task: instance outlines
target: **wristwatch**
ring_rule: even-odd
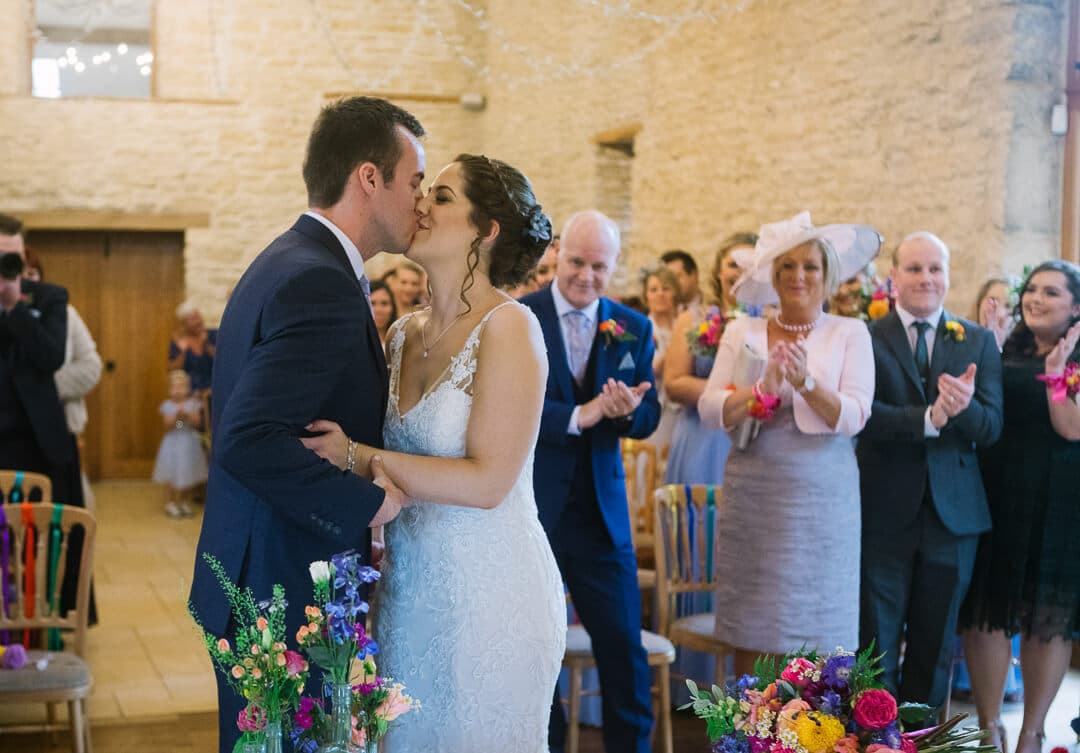
[[[808,374],[805,379],[802,387],[797,389],[796,391],[801,394],[804,394],[808,392],[812,392],[816,388],[816,383],[812,375]]]

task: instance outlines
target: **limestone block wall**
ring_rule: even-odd
[[[16,22],[0,24],[0,204],[8,212],[70,208],[123,211],[128,213],[209,212],[209,226],[186,232],[185,269],[187,292],[213,322],[221,312],[226,293],[255,254],[292,222],[307,205],[300,169],[310,125],[330,94],[384,92],[453,96],[476,89],[473,72],[440,39],[483,53],[473,16],[450,4],[404,0],[358,3],[347,0],[320,0],[316,3],[286,3],[269,0],[224,0],[209,5],[216,10],[211,20],[206,3],[158,2],[155,55],[157,101],[97,98],[48,100],[30,98],[27,46],[29,4],[22,0],[0,0],[0,18]],[[481,114],[465,111],[457,103],[417,102],[403,96],[398,102],[419,116],[431,136],[426,142],[429,169],[436,170],[461,150],[479,150],[482,141]]]
[[[538,14],[511,0],[491,0],[491,16],[512,35],[510,43],[487,37],[491,67],[527,78],[532,71],[521,61],[523,48],[539,59],[549,54],[564,63],[580,61],[590,68],[511,87],[492,82],[486,128],[488,150],[523,164],[535,178],[542,197],[560,214],[597,202],[595,133],[639,122],[632,171],[633,236],[627,265],[634,270],[668,247],[686,247],[706,263],[720,238],[808,208],[817,222],[860,221],[878,227],[890,248],[906,233],[924,228],[939,233],[954,251],[952,306],[964,310],[984,276],[1059,254],[1062,138],[1049,134],[1050,107],[1063,96],[1065,60],[1066,3],[1060,0],[1015,3],[996,0],[762,0],[740,3],[672,4],[667,24],[629,13],[605,17],[591,3],[557,2],[551,13]],[[669,21],[693,6],[712,10],[712,18],[692,18],[677,27]]]

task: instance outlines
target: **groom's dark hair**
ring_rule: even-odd
[[[400,125],[419,139],[425,135],[422,125],[411,113],[382,99],[367,97],[352,97],[326,106],[315,121],[308,143],[302,172],[307,190],[309,206],[324,208],[334,205],[341,199],[349,176],[358,165],[371,161],[380,171],[385,183],[389,184],[393,179],[396,166],[402,155],[395,128]]]

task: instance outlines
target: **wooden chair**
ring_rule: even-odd
[[[652,502],[658,479],[658,458],[655,446],[643,440],[624,439],[620,444],[626,479],[627,495],[630,508],[630,520],[635,549],[645,555],[651,555],[653,547],[653,525]]]
[[[677,600],[682,594],[712,593],[714,522],[720,511],[722,488],[709,485],[667,485],[655,491],[655,530],[658,618],[659,631],[670,639],[674,645],[716,655],[716,683],[722,685],[725,677],[726,657],[734,651],[731,647],[715,638],[715,611],[679,617],[676,613]]]
[[[27,500],[52,502],[52,482],[45,474],[15,470],[0,470],[0,503],[17,502]],[[12,499],[12,491],[17,491],[17,499]]]
[[[563,700],[568,703],[568,726],[565,753],[579,753],[580,699],[586,694],[582,689],[582,676],[584,671],[595,666],[591,648],[591,639],[581,624],[568,625],[565,652],[562,665],[569,669],[569,697]],[[646,651],[649,667],[656,667],[655,682],[650,690],[654,698],[654,716],[658,723],[654,728],[654,735],[658,726],[661,737],[663,753],[673,753],[673,743],[671,719],[670,680],[669,666],[675,659],[675,647],[664,636],[642,629],[642,643]]]
[[[0,703],[41,702],[51,707],[46,724],[3,726],[0,732],[54,731],[63,727],[55,723],[51,704],[67,702],[69,725],[74,753],[91,753],[90,730],[85,705],[93,681],[84,658],[88,609],[96,527],[94,516],[80,508],[42,502],[2,506],[6,518],[9,576],[15,584],[22,584],[26,571],[26,552],[32,537],[36,563],[32,596],[23,588],[15,588],[15,601],[6,612],[0,607],[0,632],[30,629],[72,631],[62,652],[28,651],[28,663],[22,670],[0,670]],[[69,536],[75,526],[84,530],[75,608],[62,617],[59,612],[60,593],[66,567]],[[51,541],[54,548],[59,538],[58,556],[49,559]],[[34,665],[48,657],[43,670]]]

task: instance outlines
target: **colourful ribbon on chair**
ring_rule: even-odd
[[[25,496],[22,488],[24,476],[22,471],[17,471],[14,480],[9,499],[9,503],[16,503],[23,502]]]
[[[49,568],[47,572],[48,592],[50,615],[55,618],[59,613],[58,599],[56,591],[56,579],[58,574],[62,535],[62,526],[63,504],[55,503],[49,529]],[[64,646],[60,636],[59,628],[48,628],[47,637],[47,649],[51,651],[63,651]]]
[[[5,507],[0,501],[0,602],[5,617],[10,617],[10,604],[14,599],[13,585],[10,581],[9,564],[10,540],[10,532],[5,511]],[[0,631],[0,644],[5,645],[9,644],[9,635],[7,631]]]
[[[26,540],[24,549],[25,559],[24,579],[22,584],[25,603],[24,613],[26,617],[33,617],[35,610],[34,595],[36,580],[36,529],[34,525],[33,506],[28,502],[24,501],[20,503],[22,520],[25,530]],[[24,648],[30,649],[30,629],[26,628],[24,632],[23,639]]]

